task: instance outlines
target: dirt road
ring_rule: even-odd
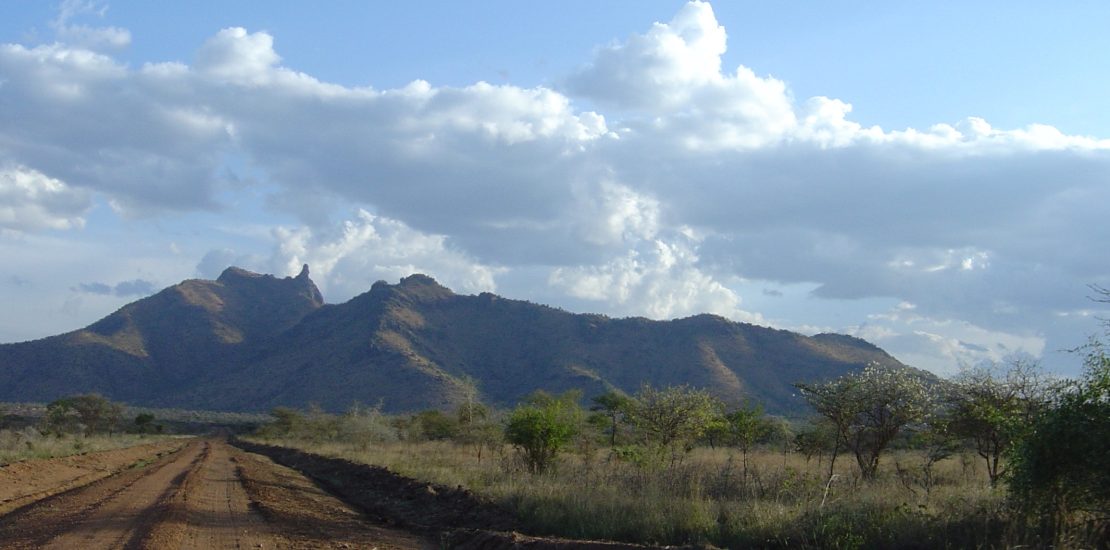
[[[151,462],[139,461],[135,466],[90,484],[35,501],[0,517],[0,546],[7,548],[377,548],[438,548],[438,542],[416,534],[375,525],[361,514],[323,491],[300,474],[260,456],[235,449],[220,438],[194,440],[177,451],[159,457],[151,452]]]

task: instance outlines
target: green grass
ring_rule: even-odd
[[[935,464],[931,482],[925,483],[921,454],[902,451],[886,456],[876,481],[860,480],[849,457],[843,456],[837,461],[836,478],[829,484],[826,463],[807,462],[800,455],[763,450],[750,454],[746,475],[738,451],[696,449],[674,468],[644,468],[612,459],[605,448],[565,456],[553,471],[540,475],[529,474],[509,447],[485,455],[481,463],[471,448],[447,442],[396,442],[357,447],[340,443],[309,443],[293,441],[271,441],[321,454],[385,466],[401,474],[454,487],[460,485],[513,509],[534,534],[660,544],[708,543],[722,547],[820,548],[917,547],[983,548],[1007,546],[1005,492],[990,488],[981,462],[968,456],[955,456]]]
[[[170,436],[128,434],[83,436],[79,435],[67,435],[59,437],[52,435],[43,435],[33,428],[27,428],[22,430],[0,430],[0,465],[26,460],[60,457],[91,452],[122,448],[158,441]]]

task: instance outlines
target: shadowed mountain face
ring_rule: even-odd
[[[354,402],[381,403],[390,411],[453,407],[472,391],[494,405],[511,405],[537,388],[555,392],[581,387],[589,397],[612,389],[634,392],[643,382],[658,386],[685,384],[707,388],[732,403],[746,398],[764,403],[769,412],[792,413],[804,407],[791,383],[834,377],[874,362],[895,366],[901,364],[873,344],[844,335],[805,336],[704,315],[669,321],[584,315],[489,294],[459,296],[424,275],[411,275],[395,286],[379,281],[368,292],[340,305],[324,305],[306,267],[298,277],[279,279],[230,267],[215,281],[189,280],[127,306],[84,330],[31,342],[0,346],[0,400],[50,400],[70,393],[94,391],[136,404],[230,410],[264,410],[278,405],[303,406],[314,402],[331,411],[345,408]]]

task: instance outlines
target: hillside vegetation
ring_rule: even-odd
[[[730,404],[746,399],[763,402],[771,413],[796,413],[805,407],[792,383],[833,378],[869,365],[901,366],[894,358],[867,342],[844,335],[808,336],[702,315],[667,322],[580,314],[490,294],[458,295],[424,275],[412,275],[394,285],[378,282],[367,292],[343,304],[325,305],[306,268],[296,277],[277,278],[230,267],[215,281],[189,280],[128,305],[85,329],[36,341],[0,346],[0,400],[48,401],[73,393],[94,392],[136,405],[236,411],[263,411],[275,406],[304,407],[311,403],[336,412],[355,402],[381,403],[387,412],[452,408],[476,395],[492,405],[509,406],[538,388],[557,393],[580,388],[587,398],[613,390],[633,392],[644,382],[659,386],[684,384],[707,389]]]

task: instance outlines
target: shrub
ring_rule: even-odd
[[[531,472],[542,473],[552,465],[558,453],[571,442],[580,431],[584,413],[578,403],[581,393],[577,391],[570,391],[555,397],[540,391],[535,393],[510,413],[505,429],[505,439],[517,448]]]

